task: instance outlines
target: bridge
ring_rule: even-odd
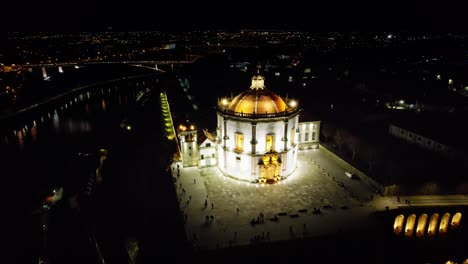
[[[147,68],[152,70],[164,72],[164,70],[159,69],[157,65],[171,65],[171,67],[175,64],[189,64],[193,63],[203,56],[200,55],[186,54],[184,59],[177,59],[155,60],[118,60],[114,61],[92,60],[83,60],[64,62],[58,62],[38,63],[19,65],[15,67],[29,68],[31,72],[32,68],[41,68],[43,77],[47,81],[50,77],[47,72],[47,68],[57,67],[59,73],[63,73],[63,67],[72,67],[79,68],[80,66],[93,65],[106,65],[127,64],[131,66]]]
[[[452,214],[448,211],[443,210],[440,214],[436,212],[429,213],[423,212],[418,214],[413,212],[405,216],[405,214],[400,214],[395,217],[394,224],[393,226],[395,235],[399,236],[403,236],[410,238],[415,236],[420,239],[422,238],[429,237],[428,238],[437,236],[444,237],[448,236],[451,233],[458,231],[463,213],[455,210]]]
[[[420,239],[443,238],[457,235],[461,230],[464,224],[462,222],[462,215],[467,213],[468,207],[468,195],[419,195],[415,196],[393,196],[379,197],[373,200],[374,205],[380,212],[388,215],[386,225],[390,231],[392,225],[394,235],[403,238],[415,238]]]
[[[55,62],[39,63],[25,64],[21,66],[28,68],[41,67],[65,67],[85,65],[95,65],[118,64],[149,64],[153,65],[157,64],[159,65],[182,64],[189,64],[193,63],[203,56],[199,55],[193,54],[185,54],[183,59],[167,59],[163,60],[163,59],[157,60],[159,59],[143,60],[134,60],[130,59],[126,60],[81,60],[65,62]]]
[[[132,61],[134,60],[118,61],[86,61],[66,62],[48,63],[28,64],[23,66],[31,68],[40,67],[60,67],[88,65],[95,65],[118,64],[149,64],[153,65],[156,64],[160,65],[181,64],[190,64],[195,62],[199,57],[189,60],[138,60]]]

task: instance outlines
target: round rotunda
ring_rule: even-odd
[[[285,178],[293,173],[297,165],[298,137],[298,124],[300,110],[296,101],[281,97],[266,88],[264,82],[264,76],[254,74],[250,88],[231,98],[223,98],[218,101],[217,112],[217,134],[220,140],[218,147],[218,165],[223,174],[234,178],[251,182],[262,182],[273,183]]]

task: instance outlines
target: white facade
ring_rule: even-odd
[[[313,121],[311,122],[303,122],[299,123],[299,130],[298,137],[299,149],[313,149],[318,148],[319,144],[320,126],[320,121]]]
[[[258,181],[262,177],[262,159],[272,157],[280,160],[279,171],[279,176],[283,178],[287,177],[295,170],[297,162],[298,138],[298,112],[286,117],[253,119],[249,118],[238,118],[224,115],[222,112],[218,112],[218,124],[217,131],[222,143],[218,145],[218,160],[219,168],[225,175],[239,179],[249,181]],[[239,137],[243,138],[243,143],[239,143]],[[267,142],[267,138],[272,140],[272,144]]]
[[[183,167],[187,167],[198,166],[199,156],[198,152],[197,137],[197,130],[195,129],[192,130],[178,131],[181,151],[182,165]]]
[[[217,150],[216,143],[211,141],[207,138],[198,146],[199,150],[199,156],[200,154],[199,161],[199,167],[210,167],[215,166],[218,164],[217,159]]]

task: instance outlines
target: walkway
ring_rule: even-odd
[[[344,169],[319,150],[305,150],[298,153],[298,168],[291,177],[275,185],[246,183],[222,176],[216,168],[208,168],[200,169],[196,167],[182,168],[181,163],[177,163],[172,166],[174,176],[177,180],[177,191],[181,209],[187,217],[186,227],[187,237],[194,239],[200,248],[207,248],[226,247],[251,243],[251,239],[264,240],[285,240],[306,236],[316,236],[351,229],[356,221],[360,221],[368,215],[374,209],[366,204],[374,194],[372,188],[365,185],[359,181],[349,179],[344,173]],[[314,208],[320,208],[322,213],[314,215]],[[260,224],[251,225],[251,219],[259,220]],[[270,221],[277,214],[279,221]],[[177,164],[179,164],[179,178],[177,174]],[[262,222],[260,214],[264,215]]]

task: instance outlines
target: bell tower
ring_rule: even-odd
[[[195,125],[190,123],[188,119],[186,124],[180,124],[178,128],[178,133],[179,141],[181,149],[181,153],[182,163],[183,167],[187,167],[198,166],[198,155],[199,157],[197,142],[197,130]]]

